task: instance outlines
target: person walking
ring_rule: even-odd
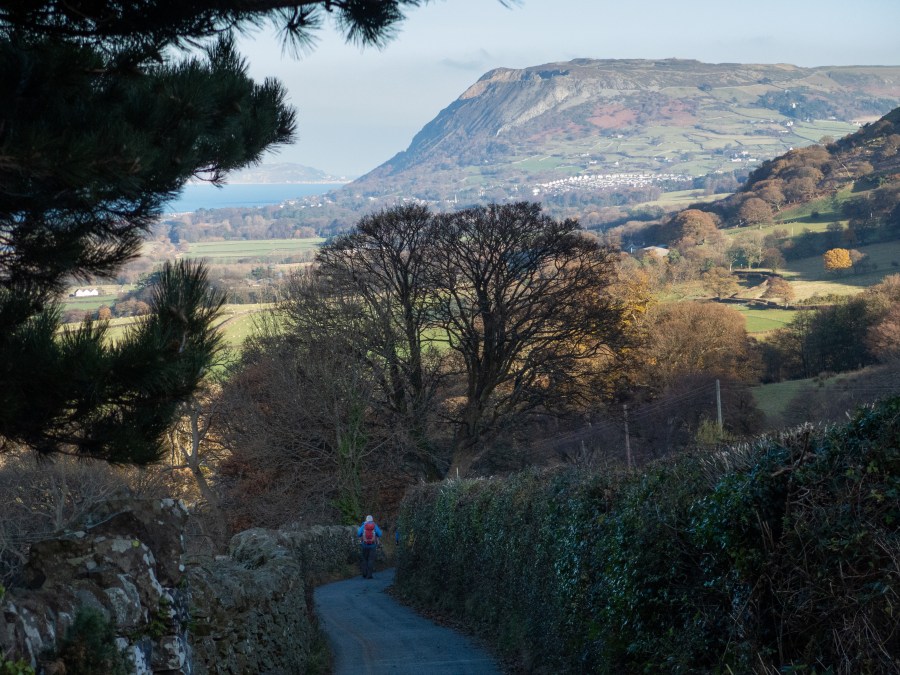
[[[366,515],[365,522],[360,525],[357,535],[361,542],[362,575],[364,579],[372,579],[376,552],[379,540],[382,535],[382,531],[375,522],[372,515]]]

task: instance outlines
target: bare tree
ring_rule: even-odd
[[[224,439],[232,454],[224,467],[227,507],[239,525],[259,524],[278,525],[303,517],[314,520],[333,520],[337,516],[349,523],[360,517],[374,487],[372,479],[364,479],[365,472],[391,464],[396,443],[390,420],[380,416],[380,386],[366,358],[366,341],[360,339],[359,324],[366,325],[369,320],[355,296],[331,292],[312,275],[295,279],[294,312],[306,307],[308,332],[284,331],[284,325],[275,325],[247,345],[240,365],[224,387]]]
[[[881,362],[897,361],[900,357],[900,304],[895,303],[888,308],[885,315],[879,321],[869,328],[866,338],[866,344],[870,352]]]
[[[307,333],[323,322],[363,345],[356,355],[366,361],[381,392],[382,413],[391,417],[397,426],[408,433],[410,454],[432,479],[438,472],[428,435],[427,426],[432,410],[441,367],[441,356],[430,340],[427,329],[435,302],[434,294],[427,284],[428,267],[434,255],[428,229],[432,216],[426,206],[412,205],[391,208],[361,219],[352,232],[337,238],[323,248],[317,256],[318,289],[327,288],[325,303],[307,279],[297,277],[290,285],[284,308],[290,328],[295,334]]]
[[[208,378],[199,391],[181,404],[180,415],[170,429],[167,436],[170,450],[168,460],[161,468],[170,475],[169,481],[170,489],[192,505],[195,515],[202,516],[204,534],[216,548],[224,543],[227,529],[219,495],[210,477],[216,475],[222,461],[228,454],[212,431],[221,414],[222,403],[219,384]],[[178,477],[185,474],[191,477],[186,481],[179,481]]]
[[[160,497],[168,494],[168,486],[161,472],[155,469],[112,465],[100,460],[78,459],[60,455],[52,459],[38,458],[26,448],[8,449],[0,455],[0,568],[0,584],[8,585],[15,579],[27,557],[31,543],[48,537],[80,521],[99,504],[116,495],[151,496]]]
[[[540,204],[524,203],[472,208],[437,218],[431,234],[436,254],[430,267],[435,295],[435,316],[459,362],[463,383],[462,403],[448,414],[455,426],[454,449],[450,472],[463,475],[489,450],[489,442],[503,424],[508,425],[525,413],[552,410],[556,395],[578,390],[565,384],[578,376],[579,365],[606,351],[614,351],[623,341],[623,308],[607,292],[613,273],[614,255],[583,233],[575,220],[556,221],[542,214]]]

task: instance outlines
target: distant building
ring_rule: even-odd
[[[659,258],[663,258],[667,257],[670,252],[668,248],[660,246],[650,246],[640,249],[644,255],[650,255]]]
[[[85,297],[90,297],[99,296],[100,294],[98,289],[93,288],[91,289],[76,289],[72,294],[71,292],[70,297],[74,297],[78,298]]]

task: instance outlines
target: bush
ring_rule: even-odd
[[[404,501],[399,524],[404,535],[398,554],[397,590],[408,599],[454,614],[489,637],[507,655],[519,658],[530,672],[783,672],[884,673],[900,669],[900,633],[895,629],[900,578],[900,398],[863,410],[848,426],[822,431],[808,426],[719,453],[697,452],[654,465],[642,474],[602,476],[569,469],[545,473],[529,472],[502,479],[449,482],[416,488]]]
[[[35,675],[35,670],[22,659],[20,659],[14,662],[8,660],[0,653],[0,675]]]
[[[112,624],[99,610],[89,607],[82,607],[77,611],[73,623],[66,632],[65,638],[58,644],[56,657],[65,664],[65,672],[69,675],[126,675],[129,671],[129,664],[116,645],[116,638]]]

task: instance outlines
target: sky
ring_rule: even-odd
[[[712,63],[789,63],[801,66],[848,65],[900,65],[900,0],[519,0],[506,7],[497,0],[434,0],[410,11],[397,36],[382,50],[346,44],[331,26],[319,31],[316,47],[298,58],[284,53],[278,38],[263,29],[238,43],[254,78],[275,77],[283,83],[298,114],[298,142],[264,158],[264,163],[292,162],[351,177],[364,174],[407,147],[415,134],[486,72],[497,67],[519,68],[578,58],[689,58]]]

